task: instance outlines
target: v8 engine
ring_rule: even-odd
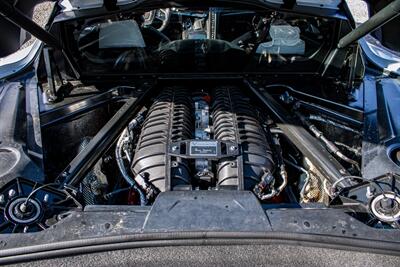
[[[234,87],[221,87],[209,91],[205,90],[190,92],[182,88],[173,87],[163,90],[149,109],[137,142],[131,166],[131,170],[136,181],[145,181],[153,185],[160,191],[201,189],[227,189],[252,190],[266,176],[270,175],[274,169],[273,154],[266,136],[267,130],[262,127],[256,111],[240,90]]]

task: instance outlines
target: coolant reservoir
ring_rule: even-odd
[[[271,25],[269,32],[271,37],[272,41],[261,43],[258,47],[256,52],[260,54],[289,54],[304,55],[305,51],[305,42],[300,39],[300,28],[296,27],[286,24],[282,25]]]

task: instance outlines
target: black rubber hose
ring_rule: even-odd
[[[131,177],[130,176],[127,171],[124,163],[123,160],[122,152],[123,138],[128,131],[127,128],[122,134],[117,143],[115,151],[115,155],[117,163],[119,169],[121,174],[127,183],[139,193],[140,199],[140,205],[142,206],[146,205],[147,201],[145,195],[137,185],[136,181]]]
[[[147,200],[145,195],[142,191],[142,189],[138,187],[137,182],[131,177],[126,169],[123,159],[123,155],[122,154],[124,138],[128,137],[129,133],[133,131],[136,128],[142,123],[144,119],[144,115],[147,109],[143,108],[139,113],[128,125],[122,133],[119,138],[116,145],[115,151],[115,155],[118,167],[123,177],[128,184],[137,191],[140,197],[140,205],[143,206],[147,204]]]
[[[327,139],[321,131],[313,124],[308,121],[307,120],[303,115],[298,112],[296,112],[296,114],[300,119],[304,125],[308,127],[310,131],[314,134],[316,138],[323,142],[327,149],[327,150],[341,159],[349,163],[355,167],[360,172],[360,168],[358,162],[349,158],[343,154],[340,150],[334,143]]]

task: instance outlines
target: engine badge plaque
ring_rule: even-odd
[[[190,144],[189,156],[217,156],[218,154],[218,142],[216,141],[191,141]]]
[[[204,159],[217,160],[222,158],[236,156],[240,154],[240,149],[238,144],[234,142],[229,141],[215,140],[183,140],[171,143],[169,147],[169,155],[183,158],[200,159]]]

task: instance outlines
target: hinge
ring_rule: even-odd
[[[51,103],[59,101],[63,99],[63,97],[71,91],[72,87],[71,83],[64,81],[60,71],[57,65],[52,62],[55,62],[53,54],[54,50],[50,47],[45,47],[43,50],[44,62],[47,76],[48,86],[44,91],[47,99],[46,100]],[[56,76],[58,79],[58,84],[56,81]]]

